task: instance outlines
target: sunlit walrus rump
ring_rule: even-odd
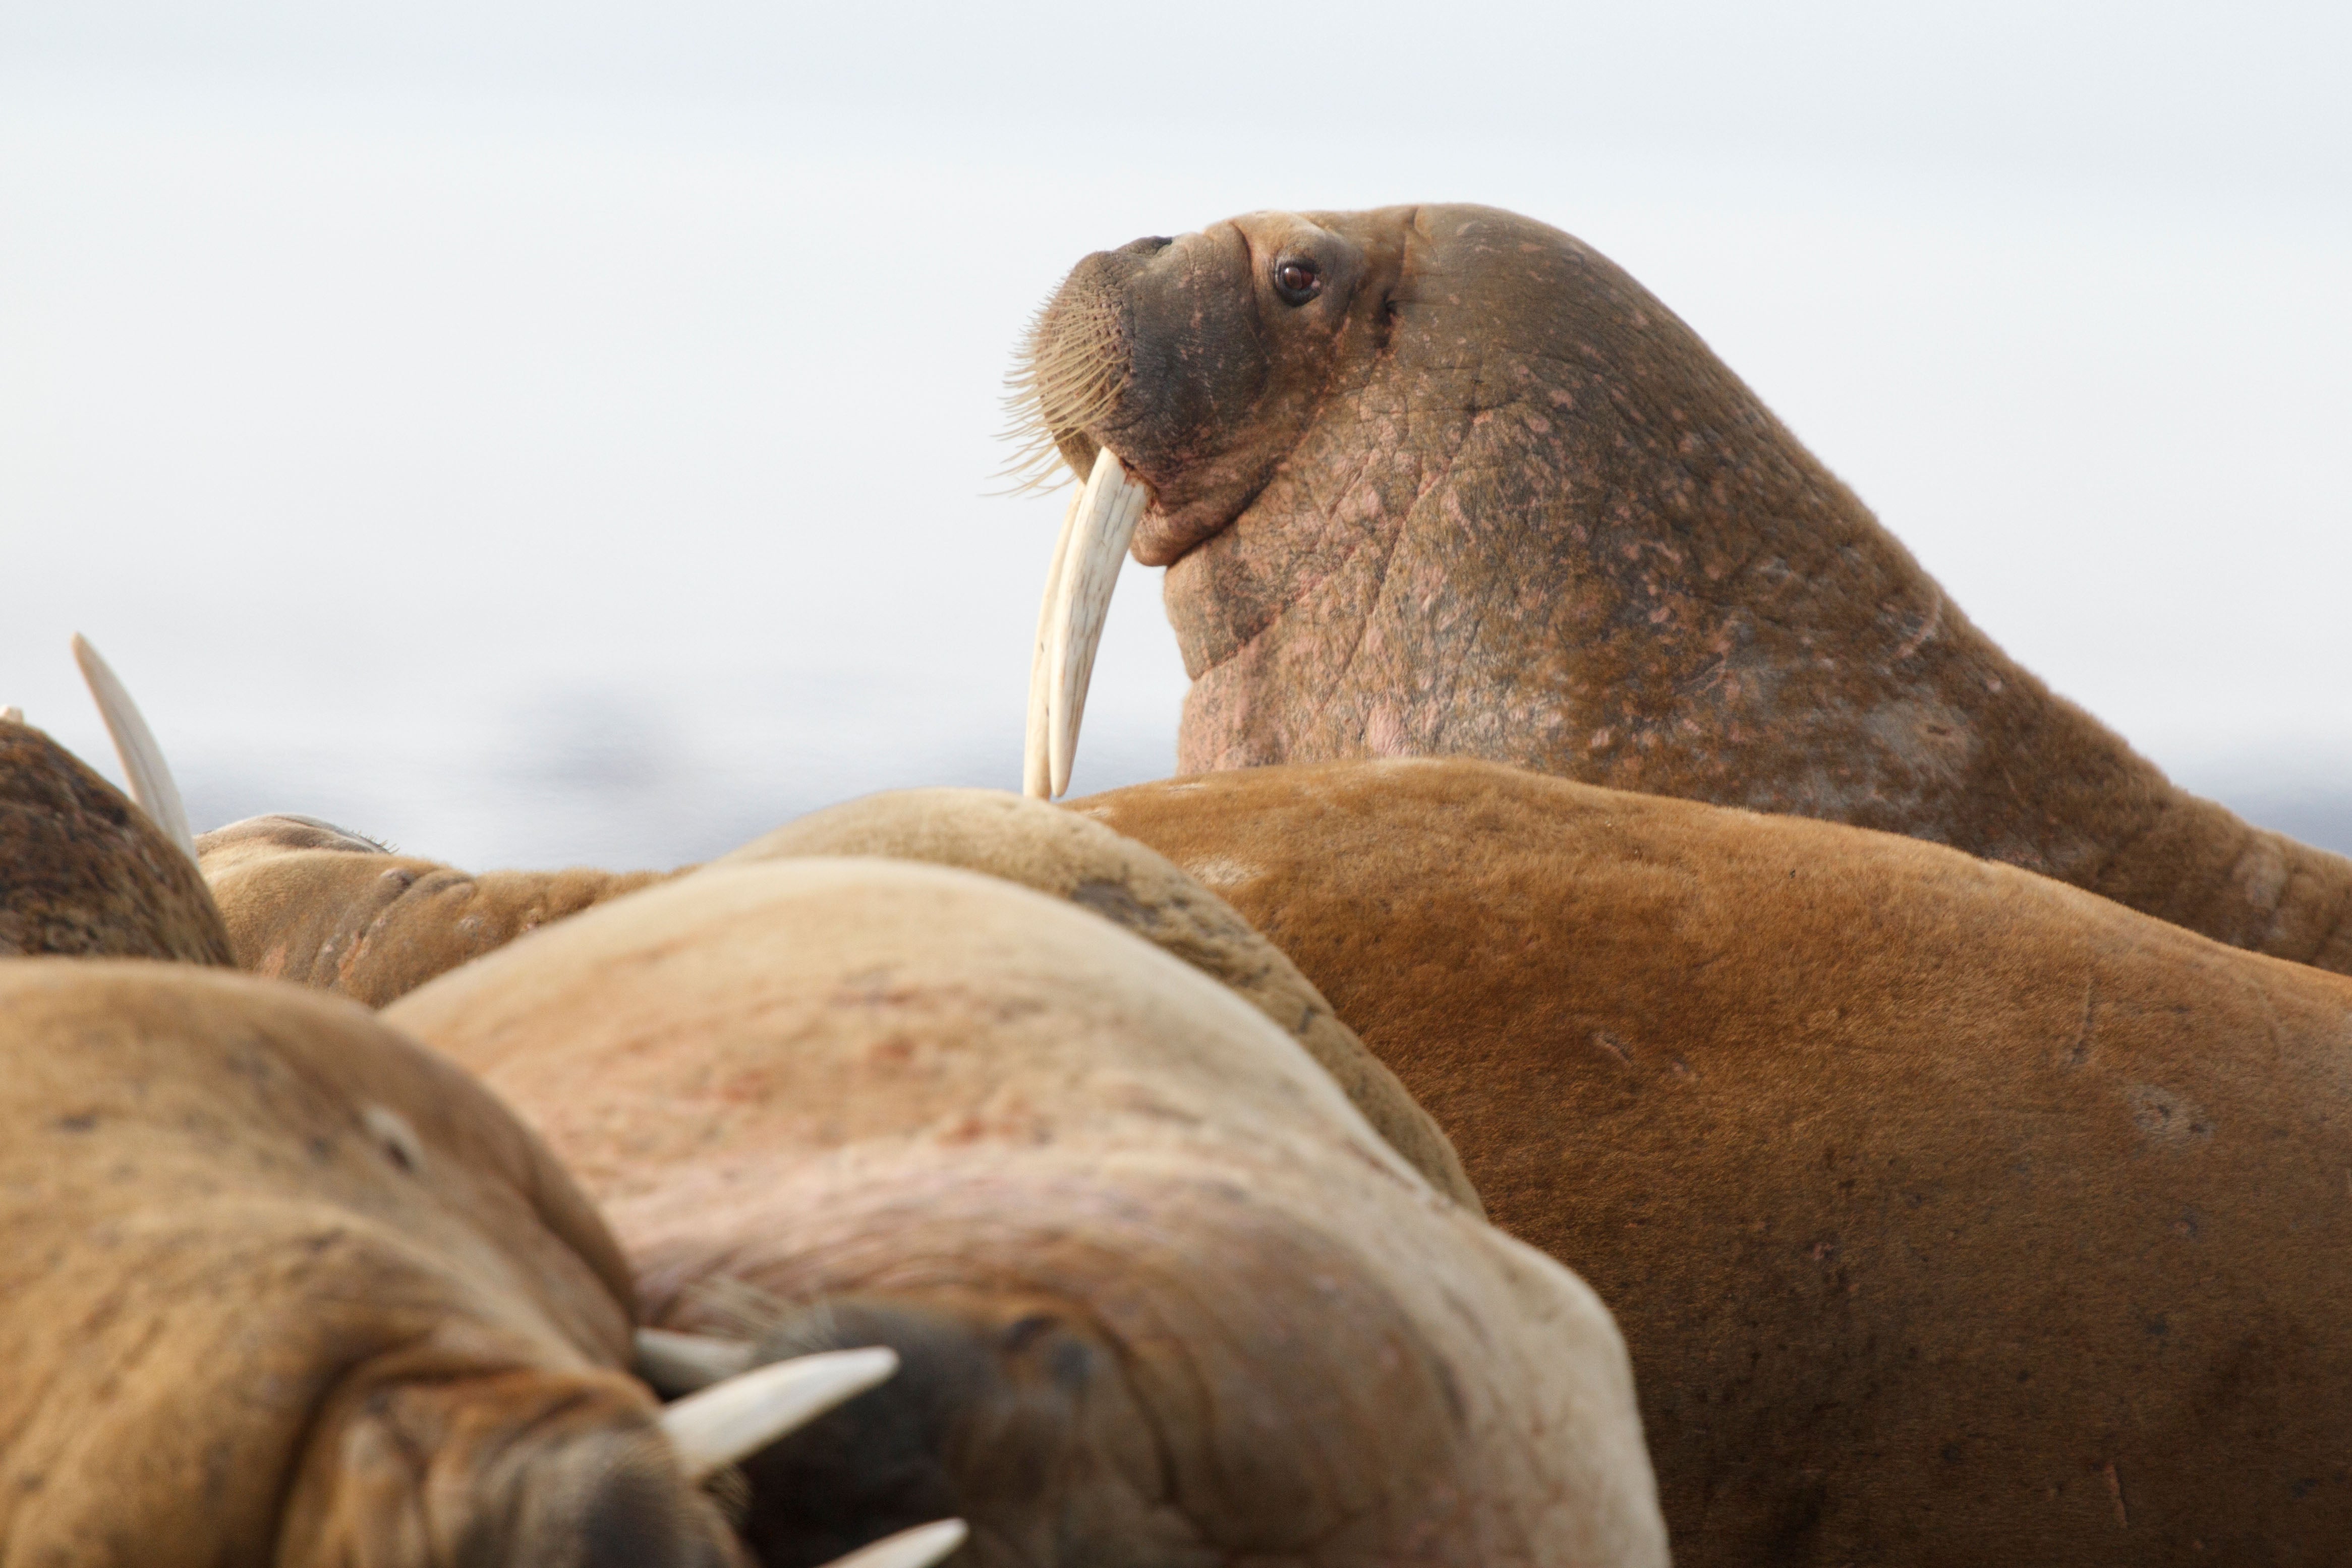
[[[855,1542],[859,1531],[953,1510],[971,1520],[974,1564],[1398,1563],[1654,1565],[1666,1558],[1622,1351],[1605,1310],[1574,1278],[1437,1195],[1388,1147],[1295,1040],[1223,986],[1087,911],[999,880],[923,864],[815,858],[715,868],[586,912],[456,970],[394,1004],[383,1015],[476,1071],[533,1120],[603,1203],[635,1265],[649,1314],[674,1326],[708,1326],[705,1281],[749,1281],[777,1301],[765,1354],[871,1337],[901,1352],[901,1376],[747,1466],[753,1493],[743,1529],[773,1568]]]
[[[1062,788],[1110,573],[1078,570],[1132,536],[1136,559],[1167,568],[1165,603],[1193,681],[1180,734],[1180,771],[1395,755],[1475,755],[1603,785],[1853,823],[1921,837],[2056,876],[2231,944],[2329,968],[2352,968],[2352,862],[2262,831],[2174,787],[2118,737],[2007,658],[1686,325],[1597,252],[1554,228],[1492,209],[1447,204],[1354,213],[1259,214],[1086,257],[1041,316],[1014,386],[1041,461],[1094,478],[1050,577],[1032,721],[1032,792]]]
[[[1885,1563],[1913,1568],[2139,1568],[2158,1563],[2342,1564],[2352,1552],[2352,980],[2231,949],[2045,879],[1904,838],[1588,787],[1481,762],[1414,760],[1254,769],[1137,787],[1073,803],[1201,874],[1279,944],[1448,1130],[1498,1223],[1568,1263],[1599,1290],[1625,1332],[1677,1563],[1687,1568]]]
[[[740,1545],[698,1482],[807,1413],[809,1363],[726,1383],[666,1409],[635,1376],[626,1266],[590,1206],[534,1137],[468,1078],[345,1002],[216,971],[140,962],[45,958],[0,961],[0,1554],[10,1563],[137,1568],[433,1568],[465,1563],[551,1568],[722,1568],[742,1561]],[[843,1397],[889,1375],[894,1358],[874,1352],[814,1368]]]

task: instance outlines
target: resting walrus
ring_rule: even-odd
[[[2352,1548],[2352,979],[2231,949],[2043,878],[1904,838],[1580,785],[1483,762],[1449,758],[1272,768],[1133,787],[1073,804],[1201,875],[1282,946],[1449,1132],[1497,1222],[1591,1280],[1624,1327],[1677,1562],[1686,1568],[1899,1563],[1907,1568],[2347,1563]]]
[[[2332,969],[2352,968],[2352,862],[2258,829],[2177,788],[2106,728],[2007,658],[1686,325],[1597,252],[1552,227],[1493,209],[1449,204],[1348,214],[1258,214],[1085,258],[1039,319],[1020,382],[1044,458],[1104,476],[1072,530],[1049,583],[1029,787],[1061,789],[1121,525],[1149,493],[1132,537],[1137,559],[1167,568],[1165,603],[1192,678],[1179,742],[1179,771],[1378,756],[1469,754],[1600,784],[1899,831],[2044,873],[2231,944]]]
[[[811,1393],[845,1396],[891,1371],[886,1352],[741,1377],[665,1411],[630,1370],[632,1309],[627,1269],[600,1218],[536,1138],[464,1074],[344,1001],[215,969],[147,961],[48,958],[0,961],[0,1557],[12,1563],[145,1568],[424,1568],[463,1562],[529,1568],[732,1568],[745,1560],[724,1514],[696,1483],[806,1416]]]
[[[762,1355],[878,1341],[905,1358],[900,1377],[745,1467],[752,1488],[744,1530],[770,1568],[794,1568],[881,1525],[958,1512],[971,1521],[971,1568],[1185,1568],[1245,1563],[1318,1568],[1664,1568],[1666,1551],[1620,1342],[1603,1306],[1568,1272],[1437,1194],[1391,1150],[1296,1040],[1223,984],[1069,902],[967,871],[883,859],[812,857],[717,866],[588,910],[443,975],[381,1015],[473,1071],[535,1123],[611,1216],[650,1313],[676,1327],[713,1327],[701,1288],[715,1274],[775,1299]]]

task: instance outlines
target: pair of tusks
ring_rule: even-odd
[[[1049,568],[1033,656],[1024,765],[1024,793],[1037,799],[1051,799],[1066,794],[1091,673],[1114,589],[1136,525],[1149,499],[1148,491],[1128,479],[1122,461],[1106,445],[1099,449],[1091,473],[1066,515]]]
[[[72,641],[72,651],[115,746],[133,802],[194,862],[196,851],[181,797],[159,745],[120,679],[89,643],[77,632]],[[0,707],[0,720],[24,723],[21,708]]]
[[[887,1380],[899,1369],[897,1353],[883,1347],[820,1353],[752,1367],[750,1343],[642,1328],[635,1335],[638,1370],[656,1390],[667,1394],[691,1390],[663,1409],[659,1422],[688,1477],[697,1483],[761,1449],[848,1399]],[[966,1538],[967,1528],[961,1519],[946,1519],[898,1532],[835,1561],[824,1568],[926,1568],[952,1552]]]

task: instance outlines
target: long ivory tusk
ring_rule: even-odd
[[[969,1532],[961,1519],[947,1519],[898,1532],[827,1563],[823,1568],[929,1568],[961,1545]]]
[[[754,1351],[752,1342],[642,1327],[634,1334],[638,1371],[647,1383],[665,1396],[675,1397],[697,1391],[750,1370]]]
[[[1075,526],[1087,493],[1083,486],[1069,503],[1055,543],[1039,612],[1029,692],[1024,761],[1024,794],[1037,799],[1050,799],[1049,747],[1049,652],[1059,585],[1063,578]]]
[[[664,1408],[659,1420],[688,1476],[698,1481],[760,1450],[847,1399],[888,1379],[898,1368],[898,1355],[887,1348],[875,1347],[808,1355],[767,1364],[719,1382]]]
[[[115,746],[134,802],[194,862],[198,856],[180,795],[161,748],[124,686],[95,648],[78,632],[71,641],[73,653]]]
[[[1092,669],[1111,598],[1135,526],[1149,497],[1144,488],[1129,481],[1118,455],[1107,446],[1100,449],[1077,507],[1071,537],[1058,571],[1047,654],[1049,799],[1066,792]]]

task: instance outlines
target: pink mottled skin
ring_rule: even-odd
[[[1124,361],[1116,404],[1081,429],[1047,422],[1073,463],[1108,443],[1156,497],[1133,547],[1142,562],[1168,566],[1165,601],[1192,680],[1179,740],[1180,771],[1410,754],[1476,756],[1606,786],[1851,823],[1931,840],[2065,880],[2225,942],[2330,969],[2352,970],[2352,862],[2263,831],[2176,787],[2110,730],[2009,659],[1684,322],[1607,259],[1559,230],[1491,208],[1420,205],[1355,214],[1260,214],[1082,262],[1040,326],[1041,353],[1079,319],[1117,323],[1094,340]],[[1294,307],[1275,287],[1275,269],[1301,256],[1318,267],[1320,291]]]

